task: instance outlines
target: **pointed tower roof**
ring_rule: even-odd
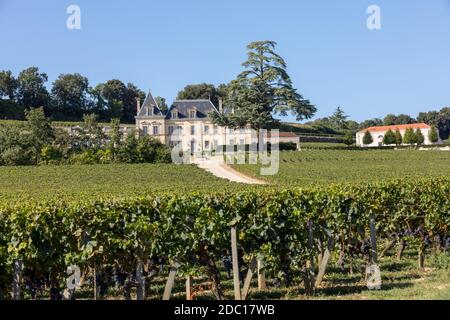
[[[163,117],[164,115],[162,111],[160,109],[156,101],[149,90],[149,91],[139,112],[136,117]]]

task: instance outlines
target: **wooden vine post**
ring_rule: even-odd
[[[144,275],[144,266],[143,261],[139,259],[137,263],[136,270],[137,293],[137,300],[145,300],[145,283],[146,283]]]
[[[370,229],[371,247],[372,247],[371,254],[371,259],[372,264],[378,264],[377,246],[376,239],[376,233],[375,216],[372,214],[370,217]]]
[[[166,284],[165,289],[163,295],[163,300],[169,300],[174,285],[176,274],[177,271],[180,266],[181,265],[177,262],[176,262],[170,267],[169,271],[169,275]]]
[[[234,286],[235,300],[241,300],[240,282],[239,273],[238,253],[237,246],[237,229],[235,225],[231,227],[231,242],[232,256],[233,274]]]
[[[242,292],[242,300],[246,300],[250,287],[252,278],[254,273],[256,273],[257,269],[257,258],[255,257],[253,257],[250,263],[249,270],[248,268],[247,274]]]
[[[314,270],[314,259],[312,254],[310,254],[310,257],[306,264],[304,279],[305,289],[307,295],[311,295],[314,294],[315,290],[315,282],[314,277],[315,279]],[[308,221],[308,247],[310,251],[311,252],[312,252],[314,244],[314,238],[313,223],[312,221]]]
[[[193,284],[193,277],[190,275],[188,275],[186,279],[186,300],[193,300],[193,290],[192,292]]]
[[[323,280],[326,270],[331,254],[332,249],[334,244],[333,237],[332,233],[327,229],[325,229],[325,231],[328,237],[327,247],[325,249],[321,257],[318,270],[318,274],[316,279],[315,286],[317,286],[321,284]]]
[[[263,259],[261,255],[258,255],[257,262],[258,281],[258,289],[261,290],[265,290],[267,289],[265,273],[264,268],[264,263]]]
[[[14,271],[12,287],[12,298],[15,300],[21,300],[21,286],[22,278],[23,264],[22,260],[18,259],[14,261],[13,270]]]
[[[369,219],[370,231],[371,252],[370,259],[371,264],[367,267],[366,272],[367,282],[367,286],[369,290],[381,290],[381,273],[378,264],[377,246],[376,239],[376,233],[375,216],[372,214]]]

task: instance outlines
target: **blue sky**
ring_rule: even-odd
[[[146,91],[150,88],[155,95],[161,95],[171,101],[186,84],[206,82],[216,84],[231,81],[242,69],[241,64],[246,58],[246,45],[253,40],[273,40],[278,42],[278,51],[286,60],[289,72],[300,93],[317,105],[319,117],[330,115],[339,104],[354,119],[359,121],[374,117],[381,117],[388,113],[405,113],[416,116],[418,112],[437,109],[450,104],[450,0],[370,0],[349,0],[343,1],[321,0],[308,1],[290,0],[269,1],[261,0],[229,0],[225,1],[199,0],[184,1],[180,0],[151,1],[61,0],[0,0],[0,69],[11,69],[15,74],[27,67],[35,65],[48,74],[51,83],[60,73],[78,72],[89,78],[91,85],[115,78],[134,83]],[[380,5],[382,16],[382,30],[372,32],[366,28],[366,8],[372,4]],[[71,3],[81,7],[81,30],[67,30],[66,25],[66,9]]]

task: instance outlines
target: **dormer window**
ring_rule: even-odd
[[[146,115],[149,116],[153,116],[153,107],[147,107],[146,110]]]
[[[177,119],[178,117],[178,111],[177,110],[173,110],[172,113],[172,119]]]
[[[196,113],[197,113],[196,109],[192,109],[190,110],[189,111],[189,118],[194,119],[192,118],[196,118]]]

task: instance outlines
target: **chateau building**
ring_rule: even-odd
[[[223,110],[221,102],[218,110],[210,100],[176,100],[165,113],[161,111],[157,103],[149,91],[141,107],[140,100],[137,101],[136,127],[142,133],[158,139],[163,143],[172,146],[181,144],[182,150],[188,150],[192,153],[199,153],[205,151],[213,151],[217,146],[228,145],[242,145],[256,142],[253,140],[250,127],[236,130],[215,125],[210,116],[211,113],[215,113],[231,112],[228,110]]]

